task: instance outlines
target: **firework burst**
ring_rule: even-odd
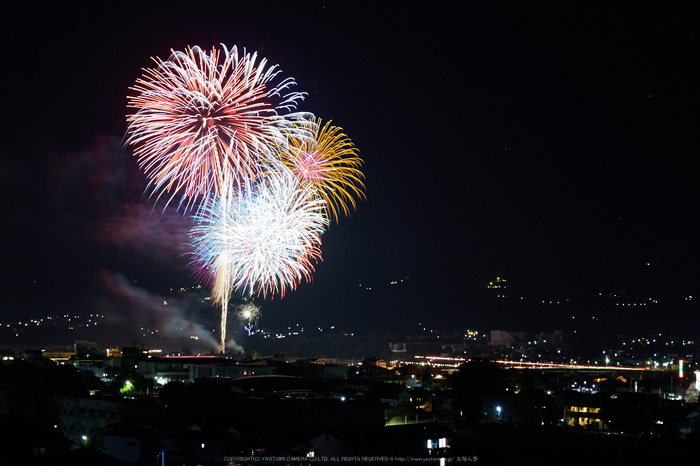
[[[340,128],[325,124],[308,113],[296,112],[296,106],[304,97],[303,93],[290,91],[296,83],[290,78],[283,78],[277,66],[268,66],[265,59],[233,47],[205,51],[196,46],[173,52],[168,60],[154,59],[156,67],[147,69],[131,89],[137,94],[128,97],[128,107],[136,111],[128,117],[126,144],[134,147],[134,153],[149,180],[151,194],[188,209],[193,206],[196,225],[190,232],[193,260],[198,275],[210,283],[214,304],[221,307],[221,346],[224,351],[229,302],[234,291],[245,297],[283,295],[304,280],[310,282],[315,263],[321,260],[321,235],[328,224],[356,208],[356,199],[364,198],[362,163],[353,144]],[[260,308],[251,302],[236,307],[236,317],[250,333],[260,317]]]
[[[194,262],[202,275],[212,277],[214,301],[223,304],[233,290],[249,296],[255,295],[264,297],[278,293],[282,298],[288,289],[294,289],[303,280],[310,281],[315,262],[321,260],[321,235],[328,221],[323,215],[324,200],[314,198],[314,191],[309,187],[301,186],[297,178],[282,165],[273,170],[266,170],[265,178],[249,190],[240,191],[233,188],[227,189],[224,196],[213,196],[202,206],[194,217],[197,223],[191,232]]]
[[[351,209],[356,207],[356,198],[364,199],[364,176],[360,169],[363,163],[357,154],[357,150],[350,139],[342,132],[342,128],[330,125],[330,121],[323,126],[320,118],[312,121],[300,121],[294,125],[295,131],[290,133],[287,146],[279,148],[281,160],[300,180],[302,185],[314,187],[316,197],[325,201],[326,216],[337,223],[340,214],[349,215]],[[307,137],[308,133],[313,133],[313,138]]]
[[[167,61],[154,58],[157,68],[144,69],[144,74],[131,89],[139,94],[128,97],[128,106],[137,112],[128,116],[127,143],[135,147],[134,154],[150,181],[150,186],[159,197],[167,193],[168,203],[179,194],[179,205],[190,206],[197,198],[204,199],[211,194],[221,194],[225,182],[243,184],[256,177],[260,160],[272,157],[272,149],[285,145],[285,134],[289,132],[303,140],[310,124],[293,125],[295,121],[307,121],[312,116],[301,113],[279,114],[293,111],[305,94],[288,91],[296,83],[290,78],[282,79],[276,65],[268,67],[266,59],[258,60],[257,54],[239,53],[236,46],[229,50],[223,47],[223,54],[215,48],[207,53],[197,46],[173,52]]]
[[[249,335],[253,333],[257,327],[258,320],[261,316],[261,307],[257,306],[254,302],[246,302],[236,306],[235,311],[237,321],[242,323]]]

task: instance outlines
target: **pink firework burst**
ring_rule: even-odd
[[[183,51],[173,51],[168,60],[154,59],[157,67],[144,70],[144,74],[131,89],[139,94],[128,97],[128,106],[137,112],[128,116],[127,144],[134,146],[134,153],[150,181],[151,188],[159,196],[167,193],[169,203],[175,196],[180,195],[180,204],[191,205],[195,199],[221,193],[223,183],[245,184],[257,176],[259,160],[271,158],[273,149],[285,144],[285,133],[299,133],[293,122],[310,118],[309,114],[295,113],[280,114],[294,110],[304,95],[298,92],[287,92],[295,83],[291,78],[281,79],[276,65],[268,67],[265,59],[257,60],[257,54],[239,53],[236,46],[229,50],[223,47],[223,54],[215,48],[208,53],[195,46]]]

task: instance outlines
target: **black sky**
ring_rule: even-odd
[[[606,2],[594,6],[586,2],[474,2],[456,7],[441,3],[364,5],[314,2],[199,2],[97,3],[87,6],[15,2],[2,5],[4,100],[1,164],[3,275],[0,320],[33,318],[67,310],[149,313],[149,304],[140,311],[134,293],[125,305],[114,283],[130,283],[145,295],[166,296],[170,288],[193,283],[184,246],[189,219],[181,213],[160,214],[142,194],[147,183],[129,150],[122,150],[128,88],[155,57],[195,44],[207,48],[219,44],[246,46],[275,63],[310,96],[300,107],[345,128],[365,162],[367,200],[323,237],[323,256],[311,285],[305,284],[282,300],[264,301],[262,326],[279,327],[294,323],[370,328],[408,328],[423,319],[438,327],[522,328],[533,331],[557,326],[571,310],[545,310],[532,304],[551,299],[579,299],[575,312],[586,314],[594,304],[586,299],[599,293],[627,292],[630,299],[660,297],[664,307],[610,320],[640,319],[635,327],[652,331],[671,315],[676,329],[698,328],[697,308],[677,307],[699,287],[697,232],[700,81],[698,7]],[[525,297],[522,303],[490,304],[479,286],[499,275],[509,279],[511,294]],[[388,282],[410,276],[403,286],[389,287]]]

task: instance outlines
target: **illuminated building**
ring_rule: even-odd
[[[411,403],[416,411],[431,412],[433,411],[433,398],[430,392],[421,388],[409,388],[398,394],[398,403],[405,402]]]
[[[562,420],[564,425],[574,427],[581,427],[589,429],[607,429],[607,424],[603,422],[601,414],[601,397],[593,395],[574,393],[570,393],[559,398],[558,406],[563,410]]]
[[[564,423],[569,426],[578,426],[588,428],[600,429],[602,425],[600,415],[601,407],[585,406],[565,405],[564,410]]]

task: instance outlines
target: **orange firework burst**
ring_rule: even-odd
[[[356,208],[356,198],[365,198],[363,180],[364,176],[360,169],[363,162],[351,140],[342,132],[342,128],[330,125],[331,120],[323,126],[319,118],[312,121],[304,122],[299,121],[294,125],[296,130],[289,135],[287,147],[280,150],[282,160],[301,181],[302,185],[310,185],[315,189],[317,197],[325,201],[325,210],[330,220],[337,222],[341,213],[349,217],[351,207]],[[313,138],[305,137],[309,132],[314,134]],[[305,127],[305,132],[299,129]]]
[[[309,116],[295,113],[282,116],[278,113],[296,108],[297,101],[303,99],[303,93],[291,92],[283,95],[286,89],[296,83],[290,78],[279,80],[276,66],[266,67],[266,59],[257,60],[257,54],[239,53],[235,46],[230,50],[223,48],[223,56],[215,47],[208,53],[196,46],[183,51],[173,51],[168,60],[154,59],[157,68],[145,69],[144,74],[131,89],[139,93],[128,98],[130,107],[138,111],[128,117],[127,143],[136,146],[134,152],[158,196],[168,192],[171,201],[177,194],[181,195],[180,204],[186,202],[188,206],[197,198],[220,193],[227,178],[239,184],[246,183],[256,176],[258,160],[271,156],[271,148],[284,144],[283,132],[294,131],[293,121]]]

